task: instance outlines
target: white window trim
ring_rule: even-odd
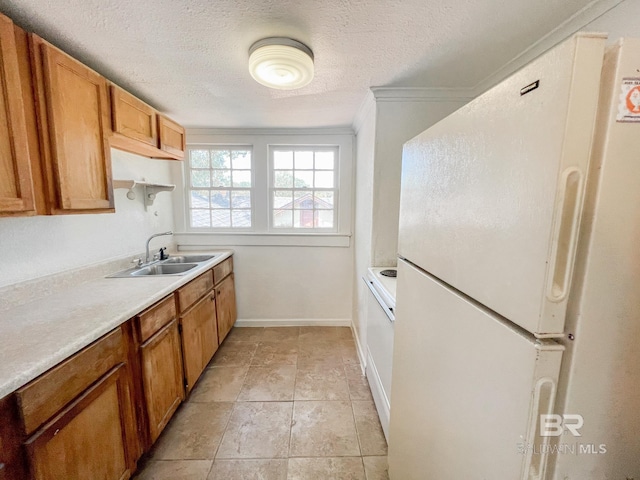
[[[336,233],[338,230],[341,200],[340,179],[340,158],[341,154],[339,145],[289,145],[271,144],[269,147],[268,157],[269,163],[269,178],[268,182],[269,196],[269,231],[273,233],[294,233],[298,234],[311,233]],[[274,173],[275,174],[273,151],[278,150],[285,150],[289,149],[293,150],[326,151],[336,151],[336,164],[333,169],[334,177],[334,188],[330,189],[335,192],[333,213],[334,215],[334,227],[330,228],[297,228],[293,227],[289,228],[277,227],[273,224],[273,215],[274,209],[272,193],[276,190],[282,190],[303,191],[299,188],[279,188],[275,187]],[[316,189],[321,192],[324,189]]]
[[[351,244],[354,192],[354,157],[355,139],[352,129],[339,129],[261,130],[187,129],[187,145],[239,147],[252,146],[252,172],[254,183],[252,191],[253,215],[251,230],[205,231],[188,228],[188,208],[185,185],[187,167],[186,162],[175,163],[177,171],[175,171],[177,188],[174,194],[175,238],[178,244],[193,247],[230,247],[243,245],[264,246],[314,246],[347,247]],[[270,176],[269,145],[314,146],[338,146],[340,157],[338,187],[340,199],[336,214],[336,231],[331,233],[314,231],[297,231],[286,233],[278,229],[269,229],[270,202],[269,197]]]
[[[254,231],[255,219],[255,174],[253,154],[253,146],[249,144],[240,145],[212,144],[189,144],[187,147],[187,154],[184,162],[183,187],[184,188],[183,197],[185,204],[185,230],[189,232],[224,233],[228,233],[249,232]],[[237,189],[242,190],[250,190],[251,194],[251,227],[192,227],[190,220],[190,211],[189,201],[187,198],[190,182],[189,149],[210,149],[249,150],[251,153],[251,180],[252,184],[251,188],[243,187],[228,187],[230,192]]]

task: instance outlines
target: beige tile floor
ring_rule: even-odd
[[[149,454],[141,460],[137,480],[387,480],[387,446],[366,379],[362,375],[350,328],[344,327],[276,327],[272,328],[234,328],[216,354],[189,397],[180,408]]]

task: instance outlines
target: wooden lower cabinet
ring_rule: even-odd
[[[135,464],[134,452],[130,444],[129,431],[131,406],[127,375],[125,364],[120,364],[111,370],[60,413],[28,439],[26,443],[32,478],[39,480],[84,480],[88,479],[121,480],[128,479],[132,475]]]
[[[180,318],[183,358],[186,388],[187,394],[191,391],[197,380],[217,350],[218,344],[216,321],[215,295],[213,290],[208,293],[188,311],[182,314]]]
[[[141,372],[148,429],[148,447],[156,440],[184,398],[183,372],[180,339],[177,320],[174,319],[151,337],[140,346],[140,354]]]
[[[237,316],[236,300],[234,282],[234,274],[232,273],[223,279],[220,283],[216,285],[216,307],[217,315],[218,337],[219,344],[223,341],[235,323]]]

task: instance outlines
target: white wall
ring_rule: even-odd
[[[402,149],[404,143],[465,104],[467,100],[448,99],[423,101],[395,101],[387,99],[383,101],[377,101],[375,148],[375,166],[373,192],[373,216],[372,261],[374,266],[397,266],[397,245],[401,180]]]
[[[361,279],[368,267],[372,266],[372,243],[374,172],[375,142],[376,106],[373,95],[369,95],[363,107],[356,137],[356,163],[354,241],[354,265],[353,288],[354,296],[353,315],[353,324],[359,343],[361,361],[365,364],[366,356],[366,295],[368,291],[364,286]]]
[[[336,234],[315,236],[293,234],[275,235],[267,230],[252,234],[216,233],[190,233],[185,223],[184,204],[176,202],[176,228],[182,232],[176,236],[179,249],[215,249],[230,248],[235,251],[234,264],[239,323],[249,324],[326,323],[350,325],[352,313],[353,250],[351,237],[352,192],[341,191],[341,202],[347,202],[348,209],[341,210],[341,214],[348,215],[345,224]],[[266,182],[268,173],[268,144],[335,144],[341,146],[340,175],[351,187],[353,168],[353,132],[342,129],[331,132],[323,129],[313,130],[239,130],[195,129],[187,131],[187,144],[253,145],[253,167],[257,182]],[[268,192],[265,188],[264,198],[253,199],[259,213],[268,214]],[[174,179],[177,183],[184,184],[182,172]]]
[[[609,42],[617,41],[618,38],[626,36],[640,38],[640,1],[636,0],[625,0],[614,8],[581,29],[584,31],[592,31],[605,32],[609,34]]]
[[[93,214],[0,218],[0,250],[2,254],[0,265],[0,287],[128,255],[137,255],[144,250],[146,240],[151,234],[174,229],[172,202],[173,193],[159,193],[153,206],[146,212],[143,205],[142,192],[137,188],[138,200],[128,200],[124,189],[115,190],[115,214]],[[112,166],[114,179],[145,179],[161,183],[171,183],[176,162],[149,159],[112,149]],[[169,236],[152,244],[154,249],[172,241]]]

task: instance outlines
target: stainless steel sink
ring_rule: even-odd
[[[140,266],[115,273],[106,277],[108,278],[146,277],[152,276],[182,275],[196,267],[204,263],[214,259],[222,255],[221,253],[213,253],[215,254],[185,255],[180,255],[172,256],[167,259]]]
[[[164,275],[177,275],[182,274],[196,267],[198,264],[189,264],[185,263],[179,264],[173,264],[159,263],[149,266],[140,268],[130,273],[130,276]]]
[[[175,264],[194,263],[198,263],[208,261],[214,258],[219,255],[182,255],[180,256],[171,256],[166,260],[162,261],[162,264]]]
[[[157,276],[182,275],[199,265],[195,263],[181,263],[175,264],[157,263],[152,265],[141,267],[132,268],[107,276],[107,278],[121,278],[134,277]]]

